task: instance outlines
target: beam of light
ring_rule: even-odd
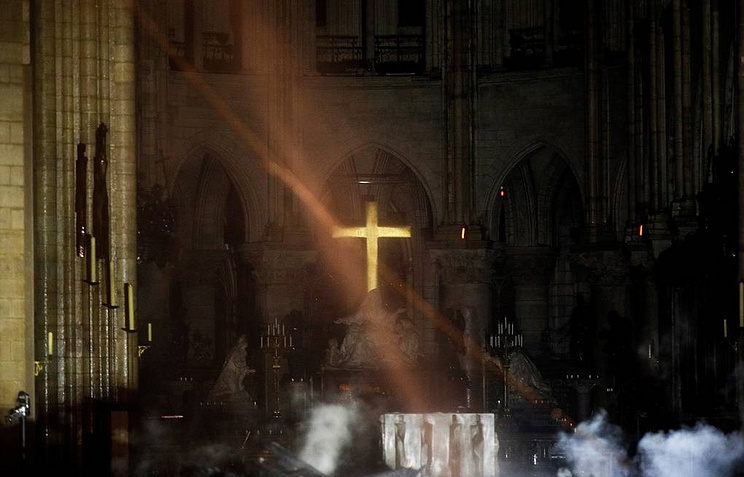
[[[332,234],[333,238],[349,237],[366,239],[367,271],[367,290],[370,291],[378,288],[378,259],[379,249],[378,238],[411,238],[411,226],[396,227],[384,226],[379,226],[378,221],[378,204],[374,201],[368,201],[366,204],[366,225],[363,227],[334,227]]]
[[[203,79],[200,72],[184,58],[179,56],[159,27],[140,6],[137,0],[126,0],[126,4],[141,27],[168,56],[173,61],[189,83],[196,89],[246,145],[256,152],[265,170],[286,185],[305,206],[310,214],[327,230],[334,230],[338,223],[300,177],[304,177],[303,171],[294,172],[287,167],[270,158],[265,146],[264,139],[247,126],[228,104],[226,99],[217,94]],[[502,374],[501,369],[485,351],[467,343],[463,333],[455,327],[414,290],[405,283],[399,288],[408,298],[408,302],[436,327],[441,330],[455,342],[464,344],[469,358],[484,361],[487,370],[497,375]],[[415,373],[400,366],[390,366],[388,370],[402,394],[416,407],[423,405],[424,401],[421,389],[419,373]],[[382,344],[384,350],[396,355],[389,344],[395,342],[389,334],[380,332],[374,340]],[[391,280],[400,280],[387,268],[378,262],[378,274]],[[526,396],[530,394],[530,389],[512,379],[510,385]],[[336,261],[331,264],[342,268],[346,276],[353,276],[353,271],[350,266]],[[744,328],[744,312],[741,313],[741,323]],[[499,195],[506,196],[503,186]],[[387,365],[387,360],[381,364]]]

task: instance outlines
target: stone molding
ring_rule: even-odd
[[[489,283],[492,281],[493,269],[493,264],[497,255],[493,250],[485,248],[479,249],[430,249],[429,253],[433,261],[438,268],[442,283],[457,284]]]
[[[516,285],[548,285],[554,271],[557,254],[556,250],[546,247],[515,247],[507,250],[507,266]]]

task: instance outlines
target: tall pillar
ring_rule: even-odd
[[[124,331],[124,308],[104,308],[106,279],[98,286],[85,284],[85,263],[75,246],[75,190],[79,180],[75,173],[76,145],[85,142],[90,159],[98,152],[106,154],[105,189],[108,197],[109,249],[105,252],[115,264],[114,290],[122,304],[124,283],[136,286],[136,160],[134,30],[132,14],[122,2],[82,0],[73,4],[44,1],[34,2],[29,14],[32,18],[35,62],[33,100],[35,223],[34,231],[35,251],[34,315],[36,357],[47,357],[49,332],[53,333],[52,355],[44,371],[36,379],[36,410],[39,446],[45,456],[51,459],[53,446],[62,462],[80,466],[82,458],[98,458],[83,455],[80,436],[96,432],[96,418],[113,425],[107,417],[82,413],[85,404],[92,398],[112,405],[131,403],[137,388],[137,336]],[[108,130],[104,151],[96,151],[95,126],[104,122]],[[92,218],[93,203],[92,188],[84,191],[88,219]],[[101,277],[107,266],[107,261],[95,258],[93,262]],[[93,184],[94,160],[88,160],[87,185]],[[115,457],[125,463],[121,471],[126,472],[127,453],[125,445]],[[102,231],[92,230],[90,219],[85,230],[96,234]],[[125,441],[129,431],[120,428]]]
[[[32,77],[29,9],[33,3],[27,0],[12,0],[3,3],[3,33],[0,42],[0,136],[0,409],[3,416],[17,404],[16,399],[20,391],[30,393],[33,407],[39,397],[34,391],[34,360],[44,361],[46,355],[35,355],[34,340],[46,344],[46,335],[34,335],[33,316],[33,222],[32,143],[33,126],[31,112]],[[19,468],[21,453],[17,421],[12,428],[4,425],[3,434],[0,438],[0,467],[6,475],[22,475],[23,471]]]
[[[475,106],[477,99],[476,74],[477,52],[473,2],[445,0],[445,29],[443,79],[442,84],[445,107],[445,161],[444,214],[445,222],[450,225],[469,224],[473,222],[475,194],[474,190],[476,125]]]
[[[600,140],[600,104],[601,96],[600,81],[599,46],[600,42],[597,23],[596,0],[587,0],[585,16],[586,44],[585,62],[586,66],[586,92],[587,96],[586,107],[586,139],[587,143],[586,164],[587,196],[587,222],[591,239],[595,239],[601,218],[601,201],[599,197],[599,164],[601,151]]]
[[[738,55],[739,61],[737,71],[737,99],[738,129],[737,133],[738,139],[739,165],[738,169],[739,183],[744,185],[744,7],[739,1],[738,36]],[[741,283],[744,282],[744,188],[740,185],[738,189],[739,239],[738,269],[739,293],[744,293]],[[740,296],[738,349],[739,369],[743,369],[744,363],[744,329],[744,296]],[[744,406],[744,377],[738,372],[737,393],[738,401],[740,407]]]
[[[483,377],[482,355],[486,331],[492,318],[491,313],[491,304],[492,286],[491,279],[494,254],[492,250],[485,248],[440,248],[442,243],[430,244],[430,256],[434,261],[438,270],[440,295],[439,300],[440,310],[451,309],[463,318],[465,327],[462,339],[466,349],[465,370],[470,382],[470,405],[473,410],[483,409]]]
[[[277,244],[248,244],[242,247],[240,251],[244,261],[253,265],[255,272],[257,300],[261,321],[268,323],[276,319],[280,321],[292,310],[298,310],[304,313],[306,302],[306,290],[309,278],[307,274],[308,267],[316,261],[317,252],[309,249],[293,249]]]
[[[507,261],[514,280],[515,296],[515,320],[517,328],[524,334],[524,346],[534,355],[540,351],[540,345],[543,333],[549,327],[549,290],[550,280],[553,274],[556,256],[555,251],[546,247],[522,247],[509,250]]]

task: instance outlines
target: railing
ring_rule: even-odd
[[[320,35],[316,37],[316,66],[319,73],[324,74],[356,74],[361,73],[365,70],[362,44],[360,36],[338,35]]]
[[[237,68],[234,46],[228,42],[229,38],[229,34],[224,32],[203,32],[203,67],[205,71],[222,72],[234,72]]]
[[[375,69],[377,73],[384,74],[414,74],[423,73],[425,69],[424,37],[420,35],[381,35],[375,37]]]
[[[530,28],[514,29],[509,30],[510,46],[510,56],[507,61],[507,66],[519,68],[542,66],[545,61],[545,29],[541,27]]]

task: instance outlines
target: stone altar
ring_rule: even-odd
[[[445,413],[415,414],[392,413],[381,416],[383,458],[386,464],[393,469],[408,468],[421,469],[424,475],[431,477],[496,477],[500,474],[497,460],[498,442],[494,427],[494,414],[486,413],[451,414]]]

